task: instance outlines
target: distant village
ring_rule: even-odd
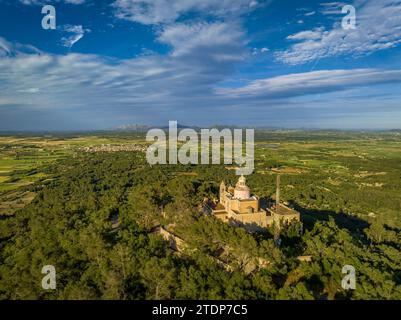
[[[147,146],[145,145],[137,145],[133,144],[129,145],[121,145],[101,144],[103,145],[93,146],[83,147],[79,149],[80,151],[88,153],[100,153],[119,152],[146,152]]]

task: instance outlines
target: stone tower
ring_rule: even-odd
[[[280,174],[277,175],[276,190],[276,198],[275,196],[276,203],[276,207],[277,209],[280,204]]]
[[[224,181],[222,181],[220,185],[220,195],[219,193],[220,199],[220,203],[224,205],[225,205],[225,199],[226,187]]]

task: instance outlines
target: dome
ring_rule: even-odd
[[[239,179],[235,187],[234,192],[234,197],[238,199],[249,199],[250,197],[250,190],[248,186],[246,184],[246,178],[242,175]]]

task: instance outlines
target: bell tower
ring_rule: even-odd
[[[275,196],[276,204],[276,208],[278,208],[280,204],[280,174],[277,174],[276,189],[276,198]]]
[[[220,199],[220,203],[224,205],[225,205],[225,199],[226,187],[224,181],[222,181],[220,185],[220,193],[219,195]]]

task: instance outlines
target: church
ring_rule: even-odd
[[[293,221],[300,221],[300,213],[288,207],[280,202],[280,176],[277,177],[277,183],[276,200],[274,204],[262,208],[260,198],[256,195],[252,195],[250,189],[246,184],[246,178],[242,175],[234,187],[225,185],[224,181],[221,181],[219,201],[212,210],[212,214],[217,218],[223,221],[234,225],[243,227],[249,231],[253,232],[258,231],[262,231],[274,224],[278,227],[289,223]]]

